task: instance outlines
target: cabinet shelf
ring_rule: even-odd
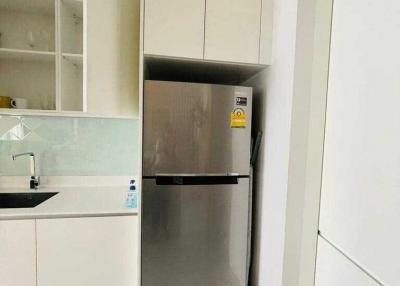
[[[0,108],[0,116],[4,115],[11,116],[37,116],[60,117],[69,117],[92,118],[103,118],[124,119],[139,120],[138,116],[126,115],[108,115],[97,113],[91,113],[79,111],[66,111],[54,110],[32,109],[22,109],[4,108]]]
[[[62,58],[66,60],[77,66],[82,66],[83,64],[83,55],[81,54],[63,53],[62,54]]]
[[[27,61],[40,62],[54,62],[55,60],[55,52],[50,52],[38,51],[30,50],[12,49],[0,48],[0,59],[13,60]]]

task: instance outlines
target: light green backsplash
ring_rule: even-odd
[[[134,119],[75,118],[68,117],[14,116],[0,116],[0,175],[29,175],[29,167],[28,158],[22,158],[12,162],[11,154],[25,152],[34,152],[38,159],[37,165],[40,175],[45,176],[127,176],[136,175],[138,171],[138,121]]]

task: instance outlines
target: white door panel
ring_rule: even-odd
[[[400,29],[400,1],[396,0],[379,1],[351,0],[336,0],[334,6],[329,86],[327,109],[326,134],[323,173],[322,195],[320,229],[323,235],[330,238],[354,260],[358,261],[373,273],[377,279],[388,285],[400,285],[400,264],[397,259],[400,255],[400,230],[398,226],[400,219],[400,40],[398,36]]]
[[[139,249],[138,242],[138,218],[133,216],[119,217],[80,218],[58,219],[46,219],[37,221],[38,277],[38,286],[87,286],[91,285],[102,286],[138,286],[138,253]]]
[[[319,237],[318,247],[318,251],[315,286],[378,286],[380,285],[376,282],[338,251],[323,239]]]
[[[0,286],[36,286],[36,256],[35,233],[35,220],[17,220],[15,221],[0,221]]]

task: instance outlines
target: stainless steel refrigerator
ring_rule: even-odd
[[[157,81],[145,81],[144,92],[143,176],[142,223],[142,286],[245,286],[247,273],[250,190],[249,182],[252,108],[252,89],[248,87]]]

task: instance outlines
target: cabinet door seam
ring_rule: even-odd
[[[259,30],[259,36],[258,53],[258,62],[260,65],[261,57],[261,45],[262,29],[262,24],[263,8],[263,0],[260,0],[260,13]]]
[[[35,266],[35,272],[36,282],[36,286],[40,285],[38,283],[38,247],[37,230],[37,219],[34,220],[35,224],[35,259],[36,257],[35,263],[36,261]]]
[[[205,5],[204,6],[204,19],[203,28],[204,26],[203,31],[203,60],[205,59],[205,55],[206,43],[205,45],[206,37],[206,28],[207,12],[207,0],[204,0]]]

